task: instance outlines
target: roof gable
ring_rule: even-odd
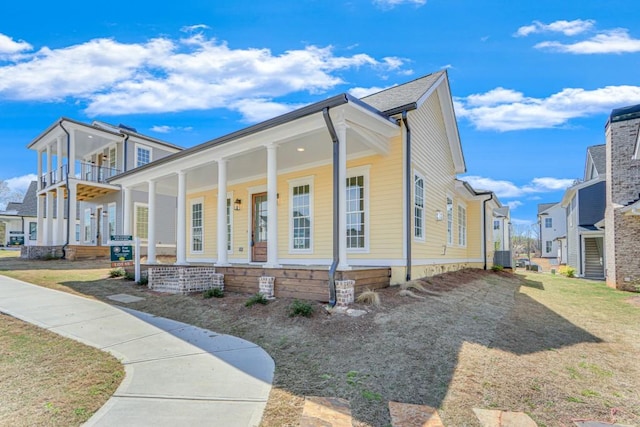
[[[606,144],[591,146],[587,148],[587,156],[585,168],[585,173],[584,180],[592,179],[598,176],[604,176],[606,172]]]

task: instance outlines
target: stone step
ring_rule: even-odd
[[[392,427],[445,427],[436,409],[425,405],[419,405],[394,402],[389,402],[389,409],[391,417],[391,421]]]
[[[332,397],[324,397],[306,396],[300,426],[301,427],[352,427],[352,419],[350,405],[348,401],[344,399]]]
[[[473,408],[473,410],[477,417],[483,427],[537,427],[537,425],[528,415],[523,412],[515,412],[499,410],[492,410]]]

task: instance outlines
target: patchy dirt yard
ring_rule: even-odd
[[[421,298],[399,296],[397,287],[380,290],[381,306],[355,305],[368,313],[358,318],[327,312],[321,304],[315,304],[312,318],[287,316],[292,300],[278,299],[265,306],[244,307],[249,295],[227,293],[224,298],[203,299],[201,295],[160,295],[123,279],[107,279],[109,268],[105,263],[26,262],[14,259],[0,259],[0,272],[48,286],[105,300],[107,295],[126,293],[146,298],[129,307],[251,340],[264,348],[277,362],[274,384],[262,426],[297,426],[305,395],[341,397],[350,400],[355,426],[389,426],[388,401],[430,405],[439,409],[446,426],[478,426],[472,407],[525,411],[541,426],[569,426],[572,419],[593,419],[640,425],[640,368],[637,360],[640,349],[640,307],[626,302],[633,294],[614,291],[600,283],[540,274],[515,274],[467,270],[441,275],[422,282],[428,292],[416,292]]]

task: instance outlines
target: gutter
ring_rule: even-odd
[[[329,305],[333,308],[336,304],[336,294],[335,275],[339,259],[339,206],[339,183],[340,181],[338,163],[339,163],[339,140],[334,126],[329,113],[329,105],[322,109],[324,119],[331,137],[333,144],[333,260],[329,270],[329,286],[330,298]]]
[[[67,169],[65,179],[65,184],[67,189],[68,195],[66,199],[67,222],[67,226],[66,241],[62,248],[62,255],[61,259],[66,259],[66,249],[69,244],[71,228],[70,207],[70,198],[69,175],[69,162],[74,160],[69,158],[70,150],[70,135],[68,131],[64,128],[62,118],[58,123],[60,127],[65,133],[67,137]]]
[[[483,194],[490,194],[490,198],[483,200],[483,209],[482,213],[483,223],[483,255],[484,265],[483,269],[487,271],[487,247],[486,240],[487,242],[486,229],[487,231],[486,222],[486,203],[494,199],[494,193],[493,192],[489,193],[480,193]]]
[[[406,141],[405,168],[406,174],[405,178],[406,192],[405,206],[406,224],[405,232],[406,244],[406,275],[405,279],[407,282],[411,280],[412,257],[411,218],[411,193],[412,185],[411,162],[411,157],[412,153],[411,148],[411,130],[408,123],[407,114],[407,110],[402,110],[402,118],[406,131]]]

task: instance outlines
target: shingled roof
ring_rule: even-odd
[[[540,214],[550,208],[559,203],[557,202],[553,203],[548,203],[538,204],[538,214]]]
[[[371,95],[365,96],[361,100],[382,112],[388,114],[393,114],[399,112],[404,109],[408,110],[415,109],[419,100],[447,71],[440,71],[419,78],[409,82],[389,88]]]
[[[600,176],[604,176],[606,172],[606,145],[602,144],[588,147],[587,150],[593,161],[594,166],[598,175]]]
[[[32,181],[29,186],[27,191],[24,196],[22,202],[12,202],[8,203],[4,212],[11,215],[29,217],[37,217],[37,181]]]

